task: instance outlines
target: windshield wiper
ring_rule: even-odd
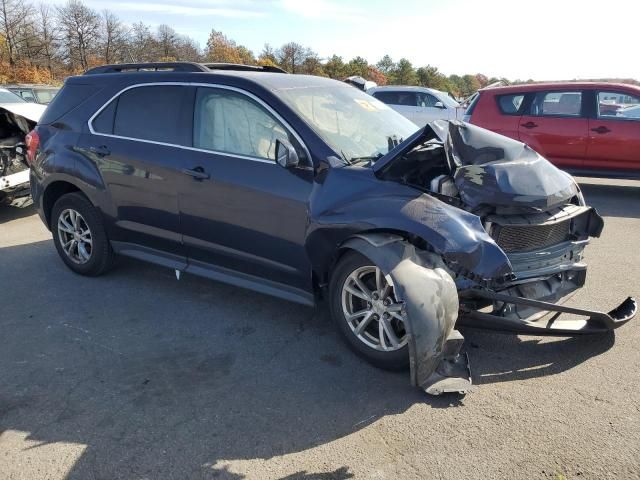
[[[383,156],[383,154],[381,153],[377,153],[377,154],[370,156],[353,157],[348,160],[349,164],[352,164],[356,162],[363,161],[370,161],[374,162]]]

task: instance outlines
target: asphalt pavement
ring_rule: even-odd
[[[610,335],[567,338],[542,338],[464,330],[476,390],[465,396],[430,397],[410,386],[408,372],[390,373],[372,367],[349,352],[324,312],[185,274],[178,282],[171,270],[123,258],[107,276],[86,279],[70,272],[58,257],[49,234],[33,209],[20,210],[0,208],[0,479],[333,479],[640,479],[640,317]],[[590,265],[587,284],[568,304],[608,310],[629,295],[640,296],[640,182],[582,179],[585,197],[606,219],[602,237],[593,241],[585,256]]]

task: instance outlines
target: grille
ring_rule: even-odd
[[[560,243],[569,239],[571,231],[571,218],[564,221],[547,225],[505,225],[498,228],[496,239],[496,243],[506,252],[521,252],[534,250],[546,247]]]

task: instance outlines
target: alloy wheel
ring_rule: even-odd
[[[65,209],[60,213],[57,225],[58,235],[61,247],[69,259],[77,264],[85,264],[90,260],[92,252],[92,235],[89,227],[82,215],[74,209]]]
[[[368,346],[376,350],[388,352],[398,350],[405,346],[408,340],[405,325],[403,306],[395,297],[393,289],[380,269],[374,266],[363,266],[353,271],[344,281],[341,294],[343,315],[347,323],[356,337]]]

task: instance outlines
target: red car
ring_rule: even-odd
[[[557,166],[577,175],[640,178],[640,87],[626,84],[566,82],[507,86],[480,90],[467,109],[465,121],[524,142]]]

